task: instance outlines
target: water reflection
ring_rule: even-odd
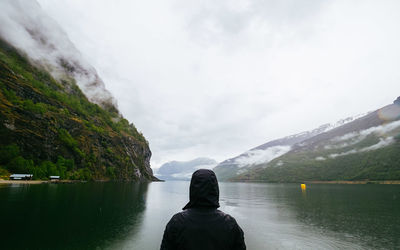
[[[122,238],[110,246],[109,249],[159,249],[161,242],[164,229],[167,223],[172,216],[174,214],[182,210],[182,208],[187,202],[189,198],[189,182],[179,181],[173,181],[169,182],[155,182],[149,184],[148,192],[147,207],[143,215],[143,224],[138,233],[127,237]]]
[[[400,200],[396,198],[400,192],[400,186],[396,185],[314,185],[311,189],[307,189],[307,197],[302,199],[296,198],[294,192],[290,194],[291,199],[293,203],[293,208],[296,213],[296,218],[303,223],[314,227],[324,232],[329,231],[338,233],[354,241],[359,241],[365,243],[365,247],[374,248],[398,249],[400,246]]]
[[[396,185],[308,185],[306,190],[302,191],[298,184],[268,184],[222,183],[221,188],[223,203],[222,209],[234,215],[242,225],[247,237],[246,241],[250,249],[344,249],[358,249],[373,248],[398,249],[400,245],[400,201],[396,198],[399,196],[400,186]],[[239,204],[232,206],[232,200]]]
[[[9,186],[0,188],[0,212],[2,216],[1,239],[2,249],[101,249],[106,247],[121,238],[134,235],[141,226],[143,214],[147,197],[147,184],[117,183],[86,183],[84,184],[52,184]]]
[[[0,238],[3,249],[159,249],[164,228],[171,216],[180,211],[189,199],[189,182],[167,182],[144,184],[120,183],[98,183],[54,185],[28,185],[0,187],[0,213],[2,217]],[[221,210],[234,216],[245,233],[245,239],[248,249],[362,249],[371,248],[400,249],[400,185],[309,185],[303,192],[298,184],[224,183],[220,183],[220,198]]]

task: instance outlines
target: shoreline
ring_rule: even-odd
[[[78,183],[97,182],[114,182],[111,180],[94,180],[90,181],[78,180],[6,180],[0,179],[0,185],[3,184],[44,184],[48,183],[57,184],[67,184]],[[154,181],[149,181],[152,182],[166,182],[163,180],[152,180]],[[122,182],[120,181],[118,181],[116,182]],[[127,182],[126,181],[122,181],[123,182]],[[128,181],[128,182],[132,182],[130,181]]]
[[[37,180],[0,180],[0,184],[40,184],[48,182],[49,181]]]
[[[0,184],[36,184],[53,183],[80,183],[85,181],[66,180],[58,180],[54,181],[48,180],[1,180],[0,178]]]

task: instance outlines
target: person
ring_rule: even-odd
[[[216,249],[220,250],[229,249],[235,249],[239,250],[246,249],[244,238],[244,233],[236,221],[233,217],[217,209],[219,206],[219,191],[218,182],[215,174],[212,170],[204,169],[199,169],[193,173],[190,185],[190,200],[183,209],[183,211],[176,214],[172,217],[166,226],[161,245],[161,250],[165,250],[174,249],[178,250],[182,249],[189,250],[211,250]]]

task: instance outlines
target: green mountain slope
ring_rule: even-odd
[[[155,178],[150,167],[151,152],[148,143],[142,134],[138,132],[134,126],[121,116],[113,105],[103,105],[103,108],[90,102],[76,84],[74,79],[66,76],[61,81],[57,81],[45,70],[41,67],[33,65],[27,58],[7,43],[0,39],[0,175],[6,175],[10,173],[33,173],[35,178],[45,179],[50,175],[59,175],[66,179],[84,179],[151,180]]]
[[[219,180],[225,181],[234,178],[243,173],[261,164],[265,165],[270,161],[290,151],[294,145],[298,145],[302,142],[333,129],[337,127],[342,126],[359,118],[366,115],[364,113],[359,115],[345,118],[331,124],[330,123],[324,124],[314,129],[291,135],[270,141],[249,150],[235,157],[226,160],[220,163],[213,169]]]
[[[292,182],[319,180],[400,180],[400,109],[399,98],[393,104],[386,106],[359,119],[294,145],[289,152],[265,164],[260,164],[230,180],[249,181]]]

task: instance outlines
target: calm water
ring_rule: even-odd
[[[0,212],[1,220],[0,249],[159,249],[164,228],[170,217],[184,206],[188,198],[189,182],[166,182],[145,184],[117,183],[52,184],[34,185],[0,185]],[[298,184],[260,184],[238,183],[220,183],[221,201],[221,210],[233,215],[244,230],[246,243],[249,249],[400,249],[400,185],[309,185],[306,192],[302,192]]]

